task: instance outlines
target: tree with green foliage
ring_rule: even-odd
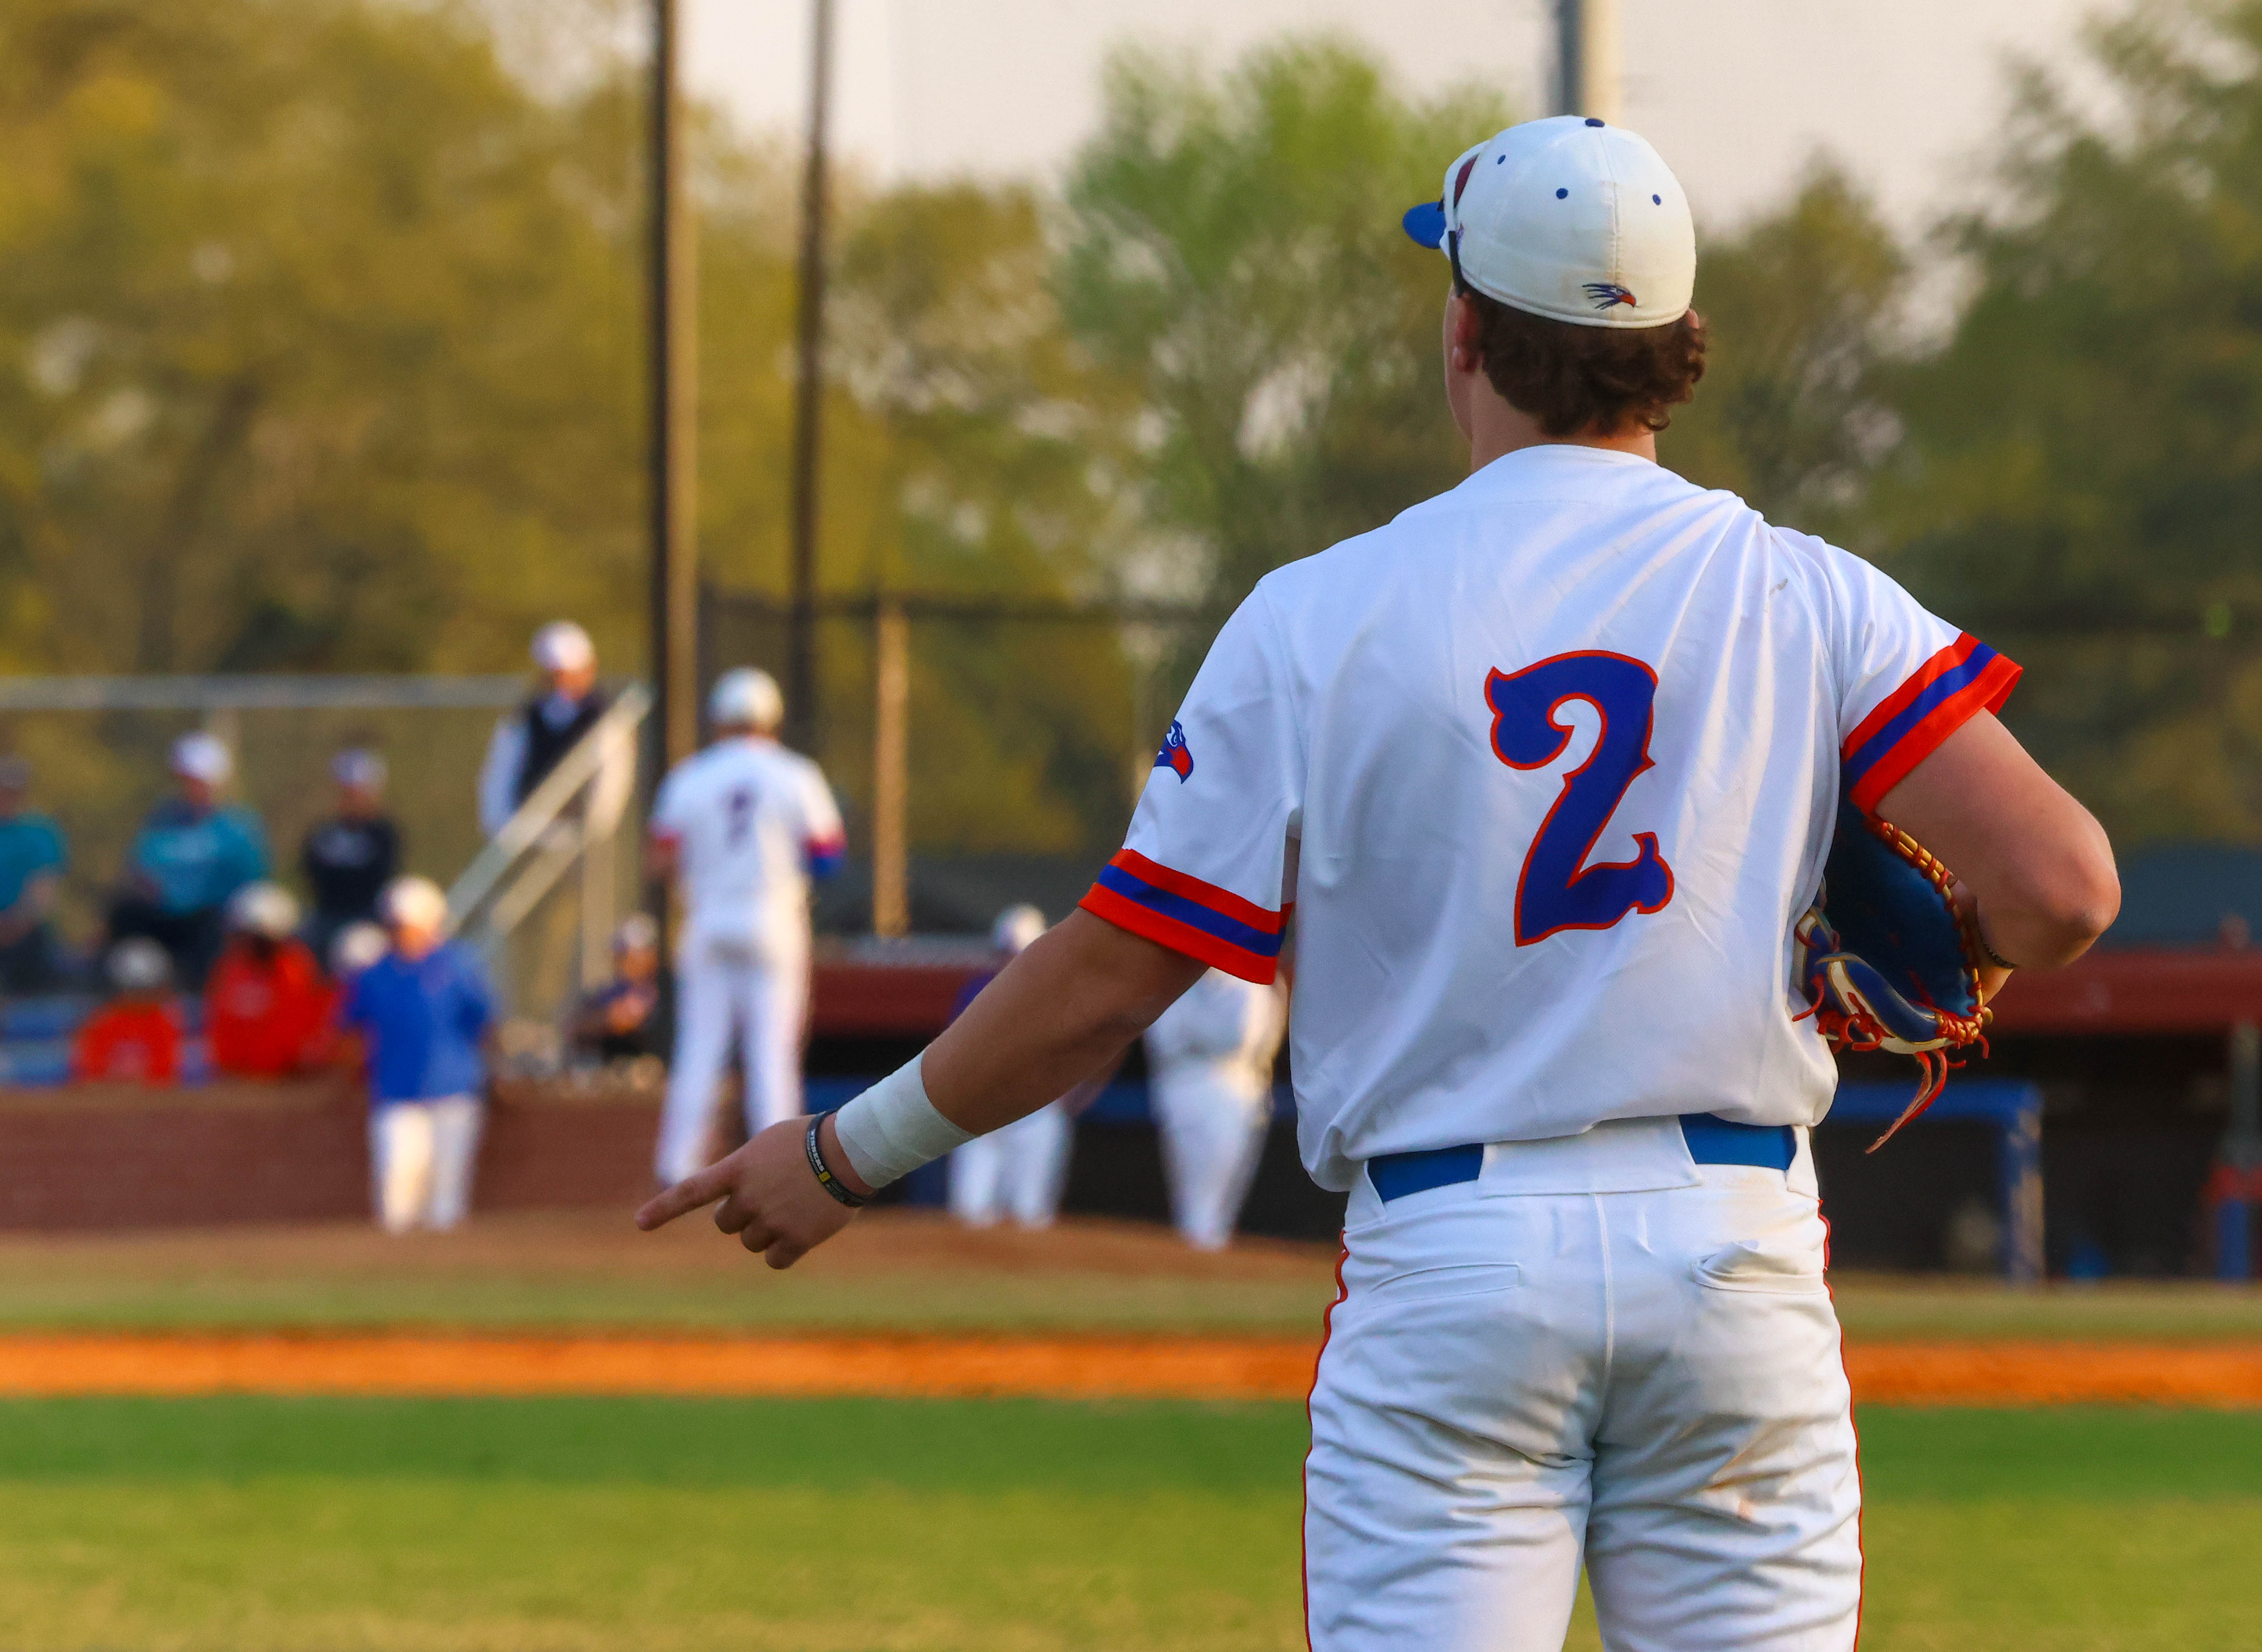
[[[1221,77],[1189,61],[1125,51],[1108,65],[1102,129],[1077,155],[1068,182],[1069,239],[1059,278],[1069,326],[1139,391],[1148,518],[1192,552],[1181,585],[1221,604],[1237,600],[1266,570],[1374,526],[1459,480],[1466,465],[1437,400],[1437,317],[1447,279],[1437,260],[1408,245],[1398,223],[1409,204],[1436,196],[1444,165],[1472,140],[1509,123],[1498,97],[1472,89],[1416,105],[1394,91],[1372,58],[1340,41],[1300,40],[1257,50]]]
[[[642,80],[589,5],[572,14],[588,49],[533,73],[508,43],[564,25],[520,7],[405,6],[378,0],[190,0],[144,8],[103,0],[26,0],[0,14],[0,666],[34,671],[492,670],[517,667],[531,627],[562,612],[587,623],[612,670],[636,670],[644,646]],[[822,583],[835,594],[895,585],[1043,595],[1094,587],[1123,517],[1121,407],[1060,328],[1039,202],[1016,188],[876,193],[849,179],[837,201],[846,230],[827,415]],[[693,188],[699,218],[702,569],[724,586],[777,590],[785,562],[796,190],[789,154],[695,110]],[[921,687],[918,836],[940,845],[1077,845],[1120,824],[1129,733],[1120,657],[1053,639],[995,636]],[[92,840],[156,783],[155,726],[108,729],[110,744],[54,739],[19,727]],[[860,794],[869,663],[852,637],[828,660],[831,758]],[[245,765],[253,795],[288,813],[313,776],[270,772],[257,741]],[[400,799],[443,815],[467,807],[467,794]]]
[[[2090,30],[2093,64],[2114,95],[2102,105],[2029,69],[1999,152],[2004,157],[1993,205],[1952,227],[1974,283],[1946,344],[1899,375],[1891,398],[1907,434],[1873,501],[1894,546],[1887,564],[1931,602],[2033,667],[2007,720],[2123,840],[2179,835],[2253,840],[2262,829],[2262,3],[2148,7]]]
[[[1871,482],[1899,436],[1891,396],[1891,326],[1909,277],[1908,259],[1869,202],[1839,168],[1818,162],[1789,203],[1726,238],[1706,238],[1699,262],[1696,300],[1709,341],[1706,371],[1694,403],[1676,410],[1660,445],[1661,461],[1703,485],[1733,490],[1774,520],[1855,548],[1874,548],[1878,536],[1865,510]]]
[[[27,0],[0,18],[0,127],[12,161],[0,184],[0,352],[23,369],[0,377],[0,576],[18,592],[3,646],[20,662],[82,669],[403,668],[510,657],[529,621],[560,606],[609,616],[635,579],[636,524],[633,213],[623,213],[634,155],[614,142],[603,104],[545,105],[503,72],[486,36],[458,14],[335,0],[188,0],[158,8]]]

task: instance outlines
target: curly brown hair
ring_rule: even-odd
[[[1594,432],[1615,436],[1636,422],[1654,433],[1668,428],[1668,408],[1690,401],[1704,372],[1706,341],[1703,321],[1693,308],[1676,321],[1642,329],[1588,326],[1540,317],[1503,304],[1464,285],[1459,290],[1480,319],[1480,355],[1489,383],[1511,405],[1537,420],[1544,434],[1558,439]]]

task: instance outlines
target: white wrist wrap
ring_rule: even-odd
[[[944,1155],[973,1138],[973,1135],[940,1115],[926,1096],[920,1071],[922,1056],[855,1097],[838,1111],[835,1122],[836,1136],[856,1175],[876,1189]]]

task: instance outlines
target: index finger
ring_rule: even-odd
[[[728,1190],[732,1178],[724,1163],[718,1163],[703,1169],[654,1196],[638,1210],[634,1220],[640,1230],[648,1231],[714,1201]]]

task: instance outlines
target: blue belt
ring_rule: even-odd
[[[1731,1122],[1709,1114],[1680,1115],[1679,1122],[1693,1160],[1698,1164],[1750,1165],[1787,1172],[1796,1153],[1796,1134],[1790,1126],[1760,1126]],[[1482,1168],[1484,1148],[1480,1143],[1386,1155],[1367,1161],[1366,1172],[1378,1194],[1385,1202],[1433,1188],[1476,1180]]]

